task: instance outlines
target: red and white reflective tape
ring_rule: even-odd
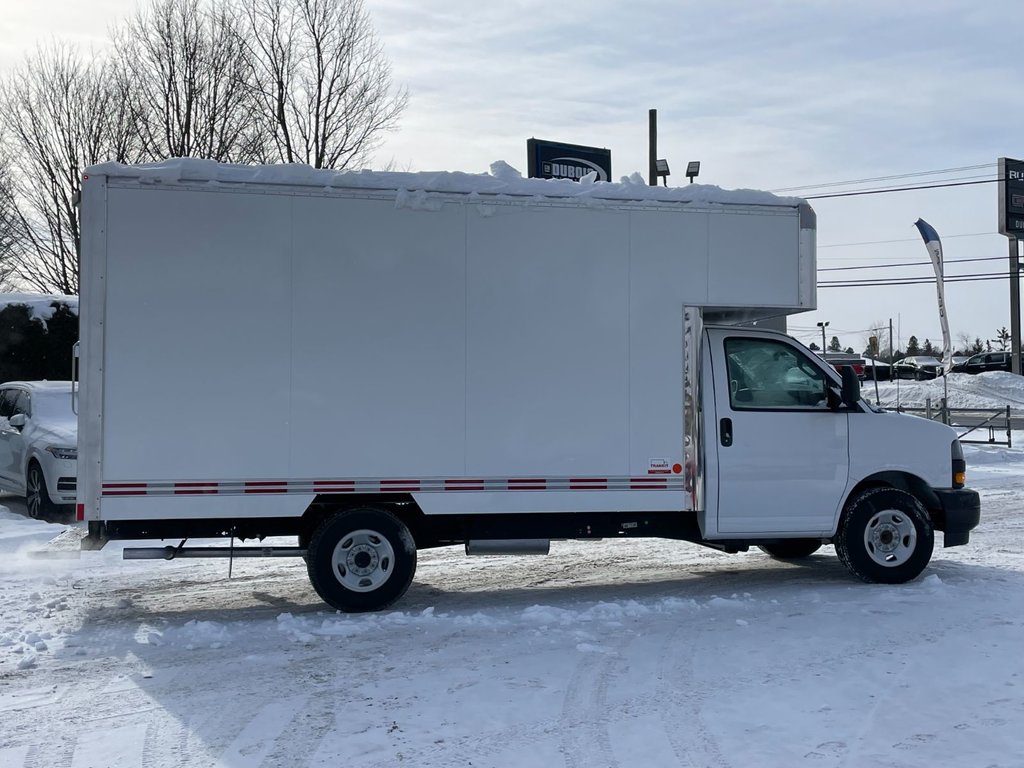
[[[378,478],[274,480],[111,482],[102,483],[102,495],[106,497],[233,495],[330,494],[362,493],[366,494],[460,492],[593,491],[685,491],[685,479],[678,475],[665,476],[605,477],[566,477],[548,478],[532,477],[498,478]]]

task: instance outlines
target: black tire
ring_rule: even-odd
[[[41,467],[37,461],[31,460],[28,466],[26,477],[26,505],[29,516],[33,518],[44,519],[54,518],[58,510],[58,505],[54,503],[49,495],[46,484],[46,480]]]
[[[787,539],[757,546],[764,552],[775,559],[785,561],[806,558],[820,549],[823,543],[818,539]]]
[[[914,374],[914,380],[917,381],[921,381],[922,379],[922,373],[919,371],[915,371]]]
[[[380,611],[398,600],[407,590],[415,573],[417,560],[415,543],[407,526],[387,509],[363,507],[336,513],[327,518],[317,527],[310,540],[307,558],[308,575],[317,594],[329,605],[344,612]]]
[[[934,532],[928,513],[916,497],[904,491],[892,488],[873,488],[862,492],[849,501],[844,511],[834,543],[838,557],[851,573],[865,582],[895,584],[907,582],[919,576],[930,560],[934,547]]]

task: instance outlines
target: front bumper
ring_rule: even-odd
[[[72,504],[76,502],[77,478],[77,460],[51,458],[47,455],[38,458],[43,469],[43,473],[46,480],[48,493],[52,501],[57,504]]]
[[[981,508],[979,492],[965,488],[954,490],[938,489],[934,491],[942,508],[935,526],[944,533],[944,547],[960,546],[969,543],[970,531],[979,525]]]

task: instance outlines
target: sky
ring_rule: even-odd
[[[701,160],[700,184],[773,190],[804,186],[792,194],[808,195],[957,180],[986,182],[938,189],[810,200],[818,215],[818,269],[921,262],[920,266],[819,272],[819,280],[931,276],[926,248],[912,224],[922,217],[942,236],[948,276],[1006,271],[1009,241],[997,233],[996,162],[999,157],[1024,158],[1024,105],[1014,100],[1023,68],[1017,61],[1013,36],[1001,32],[1015,20],[1020,5],[1010,0],[845,3],[822,0],[612,1],[608,0],[431,0],[364,0],[399,84],[408,89],[409,103],[397,131],[387,136],[372,164],[416,171],[445,170],[484,172],[498,159],[526,171],[526,142],[530,137],[609,148],[614,178],[647,169],[648,109],[658,109],[658,155],[670,161],[669,185],[684,184],[686,162]],[[891,323],[899,337],[942,342],[934,284],[818,289],[818,310],[789,318],[790,331],[803,341],[822,343],[817,322],[828,322],[827,335],[861,352],[870,328]],[[39,42],[56,37],[101,50],[109,28],[136,8],[136,0],[0,0],[0,72],[6,72]],[[994,340],[1000,327],[1010,327],[1007,279],[946,284],[946,303],[952,335]],[[824,184],[952,169],[970,170],[835,187]],[[960,259],[991,259],[955,265]]]

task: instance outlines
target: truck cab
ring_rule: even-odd
[[[713,540],[795,537],[834,543],[841,557],[853,560],[859,575],[871,581],[899,582],[918,575],[930,557],[934,530],[943,531],[945,547],[966,543],[979,518],[978,494],[965,488],[965,464],[956,432],[944,424],[875,408],[859,396],[859,383],[852,371],[842,376],[795,340],[776,332],[713,325],[705,330],[704,385],[714,408],[705,410],[706,455],[709,460],[702,525],[704,537]]]

